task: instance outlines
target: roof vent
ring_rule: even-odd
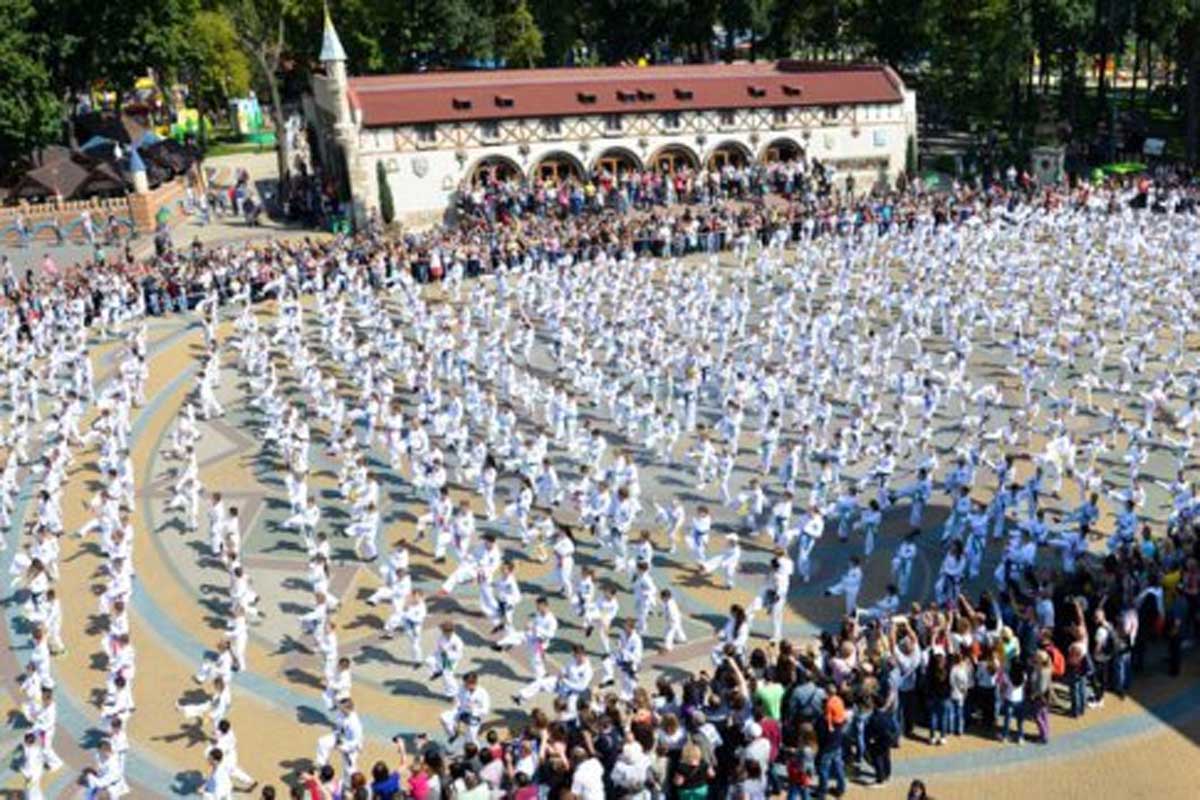
[[[674,90],[674,94],[677,100],[693,100],[693,91],[689,89],[675,88]]]
[[[794,97],[799,96],[802,92],[801,87],[791,84],[784,84],[782,88],[785,95]]]
[[[594,104],[597,98],[595,94],[588,92],[578,92],[577,97],[579,102],[585,104]]]
[[[637,98],[641,101],[646,102],[655,100],[655,93],[651,91],[639,89],[637,92]]]
[[[495,103],[497,107],[504,108],[511,108],[514,104],[514,100],[511,96],[497,95],[495,98]]]
[[[452,105],[455,110],[468,110],[472,108],[472,101],[468,99],[459,97],[452,98]]]
[[[767,93],[764,87],[755,85],[751,85],[747,87],[749,95],[754,98],[760,98],[765,97]]]
[[[629,90],[617,90],[616,95],[617,99],[622,102],[631,102],[637,99],[637,93]]]

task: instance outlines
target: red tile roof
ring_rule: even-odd
[[[454,121],[470,121],[593,114],[661,112],[707,109],[802,106],[902,102],[902,82],[894,72],[885,66],[823,64],[792,61],[751,63],[422,73],[350,78],[351,103],[361,111],[364,127]]]

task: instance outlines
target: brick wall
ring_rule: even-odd
[[[171,215],[171,223],[177,222],[182,217],[181,204],[186,194],[186,183],[181,177],[144,194],[130,194],[129,199],[129,212],[139,232],[152,232],[155,227],[156,216],[161,208],[167,208]]]
[[[180,177],[145,194],[130,194],[125,197],[42,203],[0,207],[0,245],[13,243],[17,237],[14,226],[18,212],[23,216],[35,239],[41,241],[53,241],[56,237],[54,226],[55,221],[68,238],[79,238],[83,234],[77,230],[82,212],[88,209],[98,229],[104,224],[110,213],[142,234],[153,232],[158,211],[165,206],[171,213],[171,223],[178,222],[182,217],[181,205],[186,193],[186,178]]]

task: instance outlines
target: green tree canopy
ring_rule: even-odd
[[[61,129],[63,107],[52,87],[50,71],[46,68],[38,37],[30,31],[35,11],[30,0],[0,0],[0,17],[5,21],[0,30],[0,86],[6,87],[0,94],[0,157],[6,167],[35,148],[57,138]]]
[[[228,16],[214,10],[202,10],[192,20],[187,51],[187,69],[199,103],[208,109],[222,107],[229,98],[245,95],[251,86],[252,67],[246,53],[239,44],[234,25]]]
[[[496,25],[496,51],[511,67],[534,67],[544,57],[543,36],[525,0],[519,0],[511,11],[498,19]]]

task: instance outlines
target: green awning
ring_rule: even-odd
[[[1141,173],[1147,169],[1146,165],[1139,162],[1119,162],[1104,165],[1100,168],[1104,173],[1112,175],[1129,175]]]

